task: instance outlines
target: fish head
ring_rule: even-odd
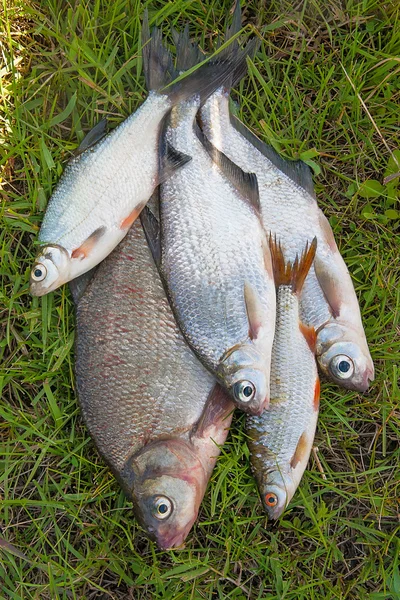
[[[217,374],[230,394],[237,407],[247,413],[260,416],[269,403],[269,373],[260,359],[260,353],[251,344],[246,344],[241,346],[226,354],[221,364]]]
[[[269,474],[262,486],[259,487],[262,502],[269,518],[275,520],[279,518],[286,508],[293,494],[293,492],[289,497],[287,485],[284,479],[278,471],[276,471]]]
[[[63,247],[54,245],[55,246],[45,246],[37,257],[31,271],[30,278],[30,291],[33,296],[42,296],[54,290],[67,281],[69,279],[64,275],[68,272],[69,262],[69,257],[67,252]]]
[[[363,392],[367,390],[371,381],[374,379],[374,366],[368,348],[367,343],[354,331],[346,325],[336,323],[327,325],[320,330],[317,335],[317,342],[316,353],[319,365],[326,375],[336,383],[341,386],[346,388]]]
[[[124,468],[123,477],[124,486],[133,500],[135,513],[138,520],[161,549],[165,550],[181,546],[185,540],[196,519],[200,505],[207,483],[207,477],[202,464],[187,442],[177,439],[167,439],[153,442],[144,447],[141,451],[128,460]]]

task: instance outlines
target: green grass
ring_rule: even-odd
[[[82,423],[76,401],[73,374],[74,316],[67,288],[40,299],[29,297],[28,275],[45,206],[64,164],[89,128],[105,115],[116,125],[146,98],[138,42],[143,5],[135,0],[82,2],[4,0],[0,31],[0,175],[2,179],[0,291],[0,521],[0,597],[7,599],[203,599],[400,599],[399,542],[399,399],[400,315],[398,176],[385,183],[385,177],[398,172],[400,65],[399,3],[374,0],[244,1],[247,32],[253,31],[264,41],[247,77],[234,96],[245,122],[286,155],[314,161],[317,198],[331,222],[360,299],[366,331],[376,366],[376,379],[368,394],[362,395],[323,384],[320,418],[315,442],[323,474],[314,457],[288,510],[276,525],[266,522],[249,469],[242,417],[238,415],[214,473],[197,522],[183,550],[159,553],[135,522],[130,505],[97,454]],[[207,47],[222,32],[230,1],[177,0],[148,3],[152,23],[180,26],[187,19]]]

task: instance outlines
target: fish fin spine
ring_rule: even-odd
[[[277,242],[276,235],[274,239],[270,233],[269,242],[274,273],[276,287],[283,285],[290,285],[294,293],[299,295],[302,289],[305,280],[315,256],[317,245],[317,238],[315,237],[310,245],[307,243],[305,248],[300,258],[296,255],[295,261],[291,263],[285,260],[281,244]]]
[[[257,338],[263,323],[263,308],[256,291],[252,285],[245,280],[244,289],[244,297],[249,327],[248,335],[251,340],[255,340]]]

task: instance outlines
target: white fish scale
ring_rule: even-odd
[[[161,436],[179,434],[192,428],[202,414],[208,397],[215,384],[215,380],[196,358],[185,342],[174,319],[149,250],[139,220],[131,228],[123,242],[98,268],[94,284],[88,287],[77,308],[77,344],[76,363],[79,398],[86,424],[100,451],[114,470],[120,470],[128,457],[149,442]]]
[[[319,219],[324,218],[314,198],[278,169],[231,125],[229,113],[229,99],[223,91],[216,91],[201,110],[203,130],[212,143],[243,169],[255,173],[258,180],[261,205],[265,229],[275,235],[282,244],[285,259],[291,261],[304,250],[306,243],[311,242],[315,235],[318,241],[316,256],[329,266],[334,265],[346,289],[344,300],[348,307],[346,318],[357,328],[363,340],[365,340],[357,298],[347,269],[338,251],[332,253]],[[317,329],[333,318],[312,267],[304,285],[301,297],[301,317],[304,322],[313,326]]]
[[[104,226],[122,239],[125,232],[120,231],[121,222],[142,202],[146,202],[153,192],[158,170],[158,141],[160,121],[171,105],[167,97],[151,93],[141,107],[94,147],[72,161],[67,166],[61,179],[49,201],[39,236],[39,241],[59,244],[70,252],[77,248],[98,228]]]
[[[162,237],[163,241],[162,268],[168,282],[169,292],[181,326],[188,340],[207,364],[215,370],[222,355],[235,344],[248,340],[249,327],[244,298],[244,286],[245,280],[257,291],[268,321],[265,345],[271,347],[275,294],[272,281],[265,271],[262,243],[265,238],[260,221],[251,207],[241,198],[236,190],[225,178],[206,152],[194,132],[192,124],[198,104],[194,102],[180,108],[178,126],[168,128],[167,139],[176,150],[191,155],[193,160],[175,174],[162,186],[161,193]],[[177,121],[175,109],[172,122]]]
[[[278,290],[276,332],[272,353],[271,372],[271,396],[270,407],[259,417],[248,417],[246,426],[251,435],[250,447],[253,461],[255,457],[259,459],[256,463],[257,471],[261,467],[265,475],[271,470],[279,469],[286,473],[290,473],[290,462],[294,454],[301,435],[305,432],[311,441],[314,436],[318,412],[314,407],[315,387],[318,375],[314,356],[299,327],[298,308],[298,301],[289,286],[281,286]]]

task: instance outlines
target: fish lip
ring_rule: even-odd
[[[192,525],[182,530],[177,533],[172,533],[165,535],[158,535],[156,541],[159,548],[166,551],[178,548],[183,547],[184,543]]]

